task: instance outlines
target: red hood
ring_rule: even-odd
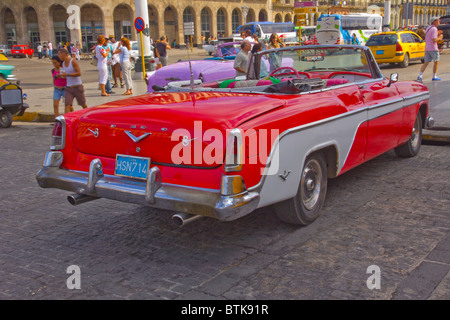
[[[178,129],[184,129],[190,132],[191,138],[198,136],[198,132],[194,132],[194,122],[201,121],[201,127],[203,132],[208,129],[219,129],[224,135],[226,129],[234,129],[244,122],[266,112],[283,105],[284,101],[257,94],[252,95],[210,92],[201,92],[195,93],[183,92],[181,93],[168,93],[150,94],[114,102],[88,109],[81,116],[74,132],[74,144],[79,151],[100,156],[115,157],[117,153],[135,155],[143,157],[151,157],[153,161],[163,163],[171,163],[171,151],[180,141],[171,141],[172,133]],[[123,131],[129,131],[137,137],[147,133],[152,134],[138,143],[133,142]],[[96,139],[92,133],[98,129],[99,134]],[[136,154],[136,149],[139,145],[141,152]],[[204,142],[204,146],[209,144]]]

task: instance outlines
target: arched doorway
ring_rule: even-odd
[[[220,38],[225,36],[226,26],[226,18],[225,13],[223,8],[220,8],[217,12],[217,38]]]
[[[249,9],[246,19],[246,23],[251,22],[255,22],[255,13],[253,9]]]
[[[258,17],[258,21],[260,22],[267,21],[267,12],[263,9],[261,10],[260,11]]]
[[[5,32],[6,39],[6,43],[10,46],[17,44],[16,24],[14,15],[11,9],[7,8],[5,8],[2,12],[3,16],[4,26],[2,26],[3,32]]]
[[[81,7],[80,13],[82,40],[87,46],[89,51],[96,42],[97,35],[102,35],[104,32],[104,22],[103,11],[97,5],[91,4],[87,4]]]
[[[53,25],[55,40],[55,45],[61,43],[65,43],[70,40],[70,33],[68,29],[66,24],[68,17],[66,10],[62,5],[54,5],[50,7],[50,13],[51,21],[53,21]],[[53,47],[56,48],[56,46]]]
[[[184,9],[183,14],[183,23],[192,23],[195,21],[194,10],[190,7],[188,7]],[[184,31],[183,29],[184,39],[184,43],[190,43],[191,41],[191,35],[185,35]],[[195,39],[192,34],[192,39],[194,43],[196,43],[196,39]],[[183,24],[183,28],[184,30],[184,26]]]
[[[206,41],[210,40],[212,38],[211,29],[211,24],[210,26],[211,18],[211,11],[210,9],[205,7],[201,11],[201,34],[205,37]]]
[[[134,40],[132,34],[132,11],[130,7],[121,3],[120,5],[116,6],[113,13],[114,27],[114,34],[116,39],[120,39],[121,37],[125,37],[128,39]]]
[[[28,40],[30,45],[35,49],[40,41],[40,39],[39,26],[37,13],[33,7],[26,7],[23,12],[26,23],[27,29]]]
[[[149,24],[150,38],[154,41],[158,40],[160,38],[158,24],[159,26],[159,15],[157,9],[153,6],[148,5]]]
[[[165,9],[164,14],[164,18],[165,32],[166,32],[165,36],[167,36],[167,42],[172,43],[174,39],[178,44],[179,42],[180,41],[176,41],[177,37],[177,32],[178,28],[177,21],[177,13],[175,8],[170,6]]]
[[[274,21],[275,23],[279,23],[283,21],[282,20],[281,14],[277,13],[279,14],[276,14]]]
[[[292,22],[292,16],[290,14],[286,14],[285,19],[284,17],[284,22]]]
[[[237,32],[237,28],[242,24],[241,19],[241,15],[239,10],[238,9],[234,9],[232,12],[232,33],[236,33]]]

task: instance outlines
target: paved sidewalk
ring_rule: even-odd
[[[53,97],[53,87],[48,88],[34,89],[26,89],[27,98],[26,102],[30,106],[22,117],[14,117],[14,121],[41,122],[54,122]],[[147,92],[147,86],[143,80],[133,80],[133,96],[125,96],[121,95],[126,91],[126,88],[113,88],[114,95],[112,94],[108,97],[102,97],[98,88],[98,83],[96,82],[84,83],[85,93],[88,107],[91,107],[114,101],[144,94]],[[60,114],[64,114],[64,104],[63,99],[61,99],[59,108]],[[74,109],[77,110],[81,108],[74,100]]]

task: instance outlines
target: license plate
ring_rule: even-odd
[[[378,55],[380,55],[384,53],[384,50],[377,50],[376,53]]]
[[[117,154],[116,156],[115,175],[123,176],[132,178],[143,179],[147,180],[147,177],[150,165],[150,158],[137,157],[133,156],[123,155]]]

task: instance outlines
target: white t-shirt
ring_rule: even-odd
[[[102,46],[98,45],[97,44],[95,51],[96,49],[96,56],[98,61],[97,66],[98,67],[106,67],[107,57],[105,57],[101,54],[106,52],[104,48]]]

